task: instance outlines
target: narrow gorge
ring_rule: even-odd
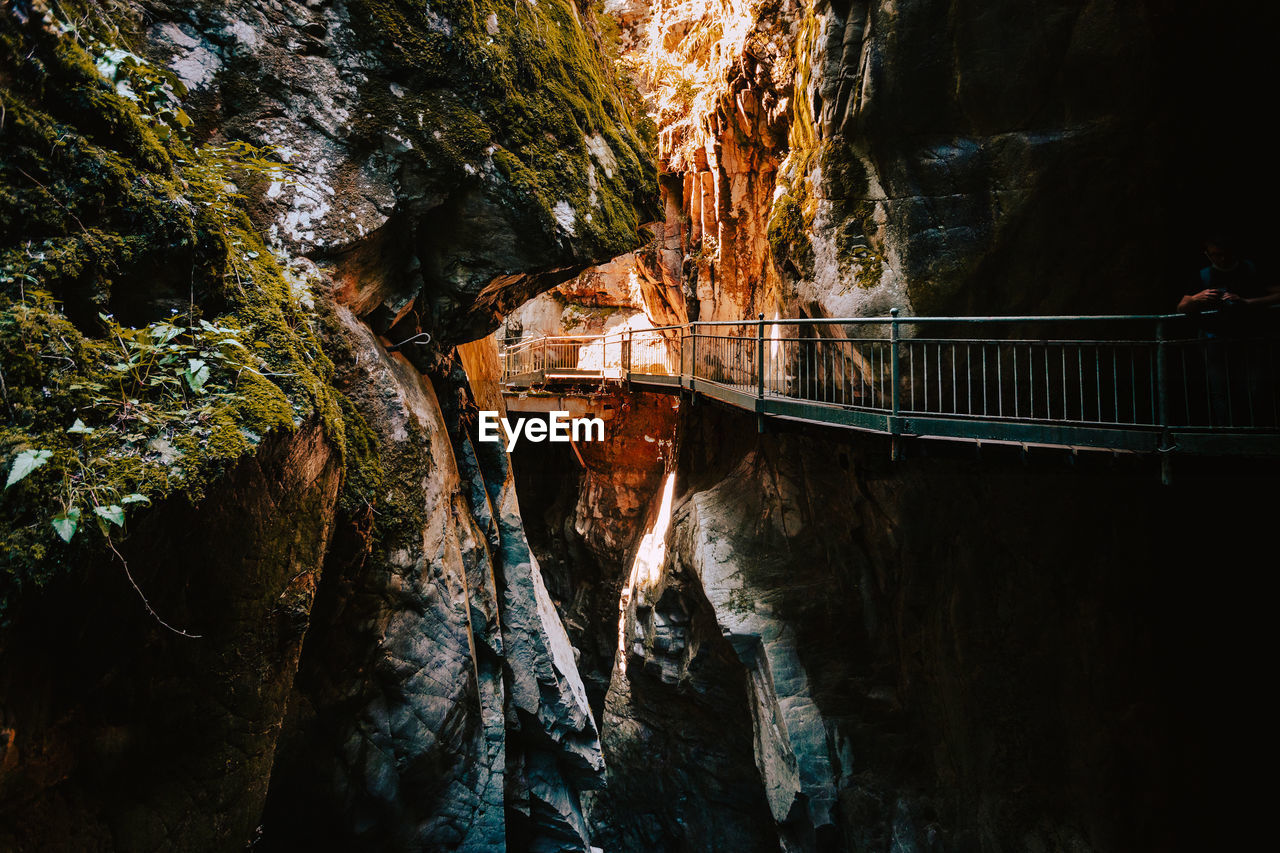
[[[1278,479],[1276,338],[1248,339],[1269,360],[1219,395],[1212,360],[1235,339],[1208,320],[1179,339],[1178,298],[1199,290],[1204,241],[1230,244],[1275,294],[1275,179],[1259,96],[1276,77],[1268,16],[1253,3],[1077,0],[0,0],[0,735],[0,851],[423,851],[1055,853],[1253,849],[1266,843],[1265,788],[1244,771],[1269,764],[1263,691],[1270,605],[1250,570],[1268,564]],[[1029,438],[992,440],[969,429],[978,368],[960,359],[992,351],[996,369],[1032,372]],[[603,440],[490,442],[486,412],[529,425],[560,409],[603,422]],[[1086,387],[1083,343],[1050,342],[1034,319],[1053,315],[1127,322]],[[1170,422],[1248,400],[1249,419],[1179,431]],[[998,386],[996,426],[1014,430],[1023,398]],[[948,396],[953,435],[919,429]],[[1179,368],[1185,401],[1164,392]]]

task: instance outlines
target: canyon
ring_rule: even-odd
[[[1265,16],[1250,3],[904,0],[475,0],[9,0],[0,11],[0,461],[10,477],[0,497],[0,850],[707,851],[1175,851],[1264,844],[1265,790],[1242,775],[1265,740],[1268,597],[1241,588],[1269,551],[1276,459],[1179,459],[1172,486],[1149,458],[916,440],[899,453],[885,436],[759,419],[702,397],[584,381],[573,391],[604,430],[601,440],[534,441],[542,421],[507,409],[502,346],[540,336],[639,333],[687,323],[883,316],[1166,313],[1195,281],[1201,237],[1226,227],[1254,254],[1268,251],[1276,175],[1254,91],[1274,77]]]

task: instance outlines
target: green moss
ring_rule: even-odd
[[[842,272],[852,272],[852,285],[869,290],[879,284],[883,271],[883,259],[873,248],[870,236],[878,229],[874,219],[875,203],[868,199],[870,181],[860,160],[842,138],[838,137],[825,143],[820,153],[823,181],[830,203],[830,215],[835,226],[835,238],[837,259]]]
[[[355,29],[377,39],[379,53],[394,58],[393,80],[371,80],[363,89],[358,113],[372,136],[393,127],[412,143],[434,172],[460,177],[483,168],[488,157],[509,183],[511,204],[537,221],[537,233],[556,233],[556,206],[567,203],[576,213],[576,241],[591,257],[608,258],[633,249],[638,241],[639,213],[650,215],[657,196],[652,125],[634,121],[627,106],[638,104],[638,97],[620,81],[606,60],[612,45],[601,34],[595,12],[588,10],[575,17],[571,0],[542,0],[538,4],[451,0],[356,0],[352,7]],[[596,135],[607,143],[614,159],[612,179],[588,149],[587,139]],[[402,99],[388,93],[393,81],[408,93]],[[492,35],[485,24],[493,14],[498,30]],[[596,169],[595,188],[586,176]]]
[[[809,233],[813,221],[806,216],[803,207],[791,193],[784,193],[774,202],[767,229],[768,239],[776,262],[784,269],[790,268],[796,275],[807,278],[814,274],[814,251]]]
[[[814,272],[814,254],[811,235],[816,211],[816,201],[809,185],[809,174],[817,146],[817,140],[808,93],[811,72],[809,65],[810,47],[816,37],[817,23],[811,8],[806,8],[799,29],[799,36],[793,50],[793,58],[796,64],[793,102],[788,137],[789,152],[784,172],[790,178],[780,180],[783,192],[777,196],[770,212],[767,233],[775,263],[799,278],[810,278]]]
[[[339,499],[340,508],[350,517],[357,517],[369,508],[377,504],[384,491],[385,476],[379,455],[376,435],[352,403],[344,396],[339,396],[342,418],[345,427],[346,471],[343,490]]]
[[[829,197],[835,199],[848,199],[865,198],[869,190],[869,180],[865,170],[852,148],[840,137],[825,141],[818,155],[823,177],[823,181]]]
[[[296,303],[286,277],[214,170],[154,108],[145,113],[98,74],[90,51],[107,43],[130,44],[96,4],[60,4],[64,23],[75,5],[80,29],[0,14],[0,101],[4,106],[0,170],[0,476],[23,449],[48,449],[50,462],[0,495],[0,612],[12,597],[71,570],[106,544],[87,519],[69,546],[56,536],[49,518],[67,507],[119,501],[134,493],[155,500],[180,494],[193,501],[268,434],[318,420],[343,454],[345,476],[340,505],[352,517],[385,502],[378,524],[396,525],[423,512],[416,482],[389,483],[386,472],[402,468],[334,385],[335,367],[320,347],[315,317]],[[554,234],[556,206],[566,203],[577,211],[575,253],[606,258],[635,247],[639,218],[657,198],[651,123],[635,121],[626,106],[639,101],[601,58],[611,48],[590,11],[579,24],[569,0],[510,4],[493,1],[354,0],[353,24],[392,65],[389,73],[362,85],[351,142],[378,148],[388,132],[408,141],[433,181],[461,188],[490,163],[506,180],[510,205],[531,220],[530,234]],[[202,318],[234,332],[244,350],[237,363],[213,363],[202,394],[182,384],[171,364],[168,385],[127,384],[115,369],[122,349],[112,330],[148,327],[175,314],[191,325]],[[596,135],[607,143],[615,161],[612,180],[587,145]],[[487,33],[486,18],[496,15],[499,34]],[[79,419],[93,432],[66,432]]]
[[[823,189],[829,206],[828,215],[833,226],[836,257],[843,279],[851,286],[869,289],[879,285],[883,270],[883,258],[875,251],[870,236],[876,232],[875,203],[867,198],[870,182],[861,161],[842,139],[838,137],[822,144],[820,148],[792,150],[794,164],[790,172],[794,177],[788,188],[774,203],[768,228],[769,239],[776,263],[803,278],[813,275],[814,258],[811,235],[818,204],[810,187],[811,164],[816,159],[821,168]]]
[[[814,254],[811,236],[818,207],[817,194],[810,185],[815,163],[820,169],[822,180],[821,195],[827,200],[834,233],[836,257],[843,278],[852,286],[867,288],[878,286],[883,270],[883,260],[873,247],[868,236],[875,232],[875,204],[867,199],[871,183],[859,157],[841,136],[820,142],[808,96],[810,46],[817,37],[818,27],[812,8],[807,8],[800,26],[794,54],[796,66],[787,173],[790,177],[770,212],[768,237],[776,264],[804,279],[814,274]]]

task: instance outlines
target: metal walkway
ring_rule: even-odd
[[[759,415],[761,425],[772,418],[851,428],[889,435],[1145,453],[1280,455],[1280,310],[1231,317],[1203,315],[957,317],[891,317],[696,323],[600,336],[547,337],[509,342],[503,349],[503,379],[509,394],[587,383],[619,382],[641,390],[694,393]],[[1217,322],[1216,338],[1202,332]]]

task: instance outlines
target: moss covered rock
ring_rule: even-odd
[[[148,54],[181,73],[190,89],[196,132],[274,146],[294,169],[288,181],[261,180],[246,186],[258,224],[280,248],[332,268],[339,278],[361,278],[360,288],[379,291],[378,304],[359,311],[382,333],[411,315],[416,329],[453,342],[477,338],[496,327],[500,313],[592,264],[629,251],[641,242],[638,230],[657,194],[650,133],[633,108],[635,98],[618,79],[594,12],[570,0],[461,3],[454,0],[365,0],[288,9],[284,20],[257,4],[212,0],[198,4],[160,5],[146,32]],[[380,240],[377,264],[369,265],[365,248]]]
[[[20,3],[0,19],[0,94],[5,106],[4,146],[0,149],[0,368],[5,392],[0,410],[0,463],[9,473],[23,451],[48,451],[48,462],[0,494],[3,505],[0,610],[14,594],[42,584],[123,534],[124,521],[149,502],[180,492],[192,501],[272,431],[291,431],[307,420],[318,420],[337,447],[344,445],[344,423],[312,319],[224,181],[250,163],[196,144],[136,92],[147,82],[167,78],[128,50],[127,37],[98,9],[91,9],[73,25],[62,10]],[[134,88],[101,69],[117,52],[135,57]]]

